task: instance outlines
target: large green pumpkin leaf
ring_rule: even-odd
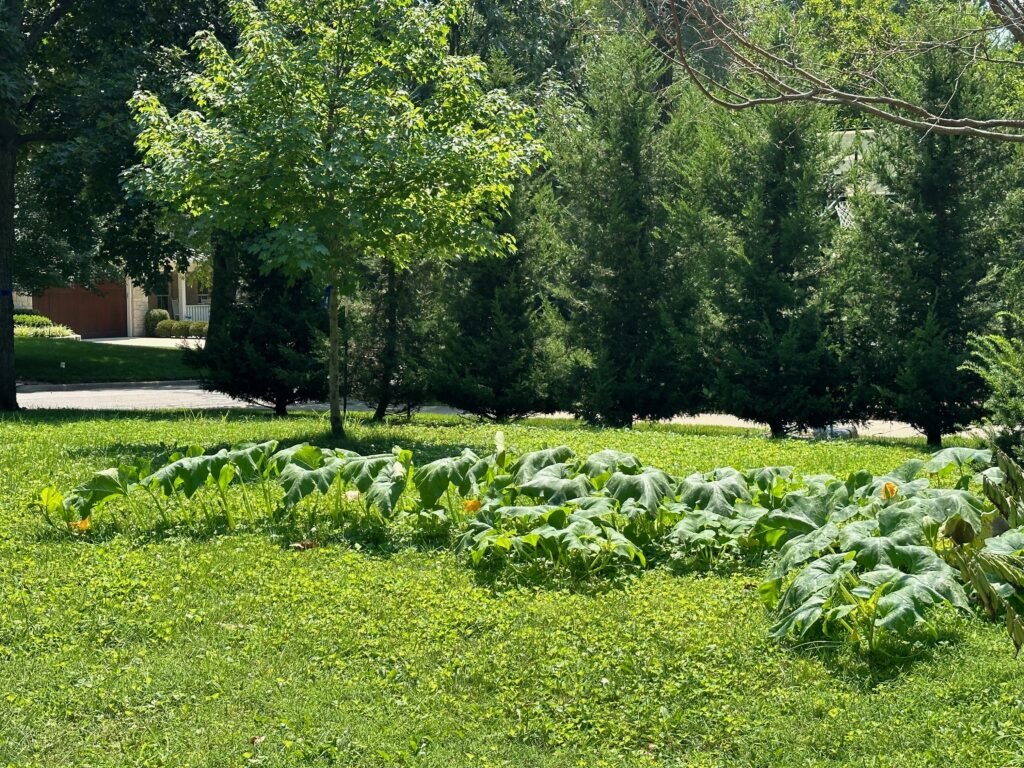
[[[550,504],[558,505],[579,497],[585,497],[594,490],[588,476],[576,474],[575,467],[564,463],[559,463],[547,466],[535,473],[531,480],[520,485],[519,490],[528,496],[542,500]]]
[[[782,578],[797,567],[818,557],[824,552],[834,546],[839,536],[839,529],[835,523],[827,522],[823,526],[792,538],[786,541],[779,550],[777,559],[773,569],[773,577]]]
[[[929,474],[943,474],[955,468],[962,474],[989,466],[992,462],[992,451],[987,449],[976,449],[965,447],[950,447],[936,452],[923,466],[923,471]]]
[[[286,508],[290,509],[316,490],[323,496],[328,493],[342,466],[343,460],[336,457],[329,457],[322,465],[315,468],[307,468],[302,462],[294,462],[285,464],[279,478],[279,482],[285,492],[284,503]]]
[[[846,526],[840,532],[840,549],[855,552],[859,567],[870,570],[880,566],[889,564],[891,555],[902,547],[921,544],[923,540],[921,505],[914,503],[916,499],[907,503],[882,509],[876,519],[859,521]]]
[[[982,517],[987,511],[984,502],[969,491],[956,489],[930,489],[920,495],[927,505],[929,516],[940,523],[951,521],[963,521],[972,529],[975,535],[980,534],[983,528]]]
[[[554,464],[565,463],[575,457],[575,452],[567,446],[562,446],[531,452],[521,455],[511,467],[509,472],[514,476],[516,484],[522,484],[530,481],[539,470]]]
[[[889,551],[889,563],[862,575],[859,584],[851,591],[858,597],[869,600],[878,590],[882,590],[875,613],[875,625],[902,635],[916,625],[927,622],[926,613],[931,607],[941,604],[948,604],[962,610],[967,610],[967,597],[956,578],[956,572],[930,548],[919,546],[905,546]]]
[[[388,467],[395,461],[395,455],[390,453],[365,456],[352,456],[344,459],[338,474],[342,481],[357,488],[361,493],[366,493],[383,468]]]
[[[629,475],[638,473],[642,470],[643,466],[639,459],[633,454],[609,449],[605,449],[589,456],[580,466],[580,471],[592,479],[604,474],[620,473]]]
[[[72,510],[81,518],[87,518],[93,510],[113,499],[127,496],[134,485],[134,473],[119,467],[107,469],[97,472],[85,483],[77,487],[63,503],[64,509]]]
[[[693,509],[705,509],[724,516],[731,516],[733,507],[737,501],[750,503],[752,499],[744,475],[733,469],[719,469],[707,474],[696,473],[688,477],[683,481],[680,491],[680,501]]]
[[[306,443],[299,443],[278,451],[270,457],[269,463],[271,468],[279,474],[288,464],[295,463],[307,469],[313,469],[322,465],[326,457],[334,455],[333,452],[324,450]]]
[[[278,443],[272,440],[257,444],[246,444],[230,450],[227,455],[229,462],[235,466],[238,478],[243,482],[253,482],[258,478],[266,473],[270,465],[271,459],[277,449]]]
[[[798,491],[787,495],[779,509],[773,510],[761,518],[752,533],[753,537],[767,546],[773,548],[781,547],[788,540],[811,532],[823,526],[828,520],[828,512],[822,499]]]
[[[1020,556],[1024,555],[1024,527],[1007,531],[1001,535],[986,539],[984,547],[985,551],[999,555],[1016,556]]]
[[[481,463],[481,459],[467,447],[460,456],[440,459],[417,468],[413,476],[413,480],[420,495],[422,506],[428,509],[434,507],[438,501],[448,490],[451,485],[463,496],[469,493],[474,482],[473,470]],[[486,463],[482,469],[486,472]]]
[[[531,506],[509,506],[497,508],[494,512],[495,523],[496,527],[506,528],[510,527],[518,531],[527,531],[538,526],[547,524],[559,529],[565,526],[568,516],[566,508],[551,503]]]
[[[223,449],[214,454],[204,455],[189,455],[162,467],[141,480],[140,483],[151,489],[159,487],[168,497],[179,490],[186,498],[190,498],[205,485],[209,477],[218,478],[222,468],[229,460],[227,451]]]
[[[375,507],[384,518],[391,517],[398,502],[408,483],[408,467],[400,461],[394,460],[380,469],[365,493],[365,499],[368,506]]]
[[[649,512],[655,512],[666,497],[672,499],[674,482],[669,475],[658,469],[648,467],[638,474],[627,474],[620,472],[613,473],[604,488],[611,497],[622,503],[630,499],[634,500]]]
[[[827,619],[826,604],[836,596],[845,580],[851,575],[855,567],[852,553],[826,555],[814,561],[799,572],[783,595],[776,610],[778,620],[770,631],[771,636],[780,639],[790,635],[802,637]],[[771,591],[762,589],[762,594],[770,595]]]

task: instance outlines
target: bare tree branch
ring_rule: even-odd
[[[965,62],[957,81],[974,65],[1023,67],[1024,60],[1008,53],[1006,32],[1024,43],[1024,0],[988,0],[997,26],[980,24],[943,40],[886,40],[879,50],[851,51],[852,68],[831,72],[804,62],[795,43],[763,43],[750,31],[746,20],[719,9],[712,0],[641,0],[648,22],[662,40],[662,45],[704,96],[721,107],[738,110],[773,104],[807,102],[829,106],[844,106],[916,130],[1010,142],[1024,143],[1024,113],[1019,117],[949,116],[946,105],[932,107],[917,103],[885,86],[882,71],[941,48],[962,54]],[[721,67],[706,64],[712,55],[723,63]]]

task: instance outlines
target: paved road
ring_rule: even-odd
[[[250,404],[221,394],[204,391],[193,381],[123,384],[63,385],[24,385],[19,387],[18,401],[23,408],[38,409],[112,410],[201,409],[252,408]],[[674,418],[672,423],[713,426],[764,428],[764,426],[723,414],[703,414]],[[861,436],[884,437],[912,437],[920,434],[908,425],[897,422],[872,421],[859,428]],[[444,406],[430,406],[421,410],[428,413],[455,414],[457,410]],[[325,404],[311,404],[297,408],[309,410],[325,409]],[[366,404],[351,402],[349,410],[368,410]],[[569,418],[570,414],[553,414]]]

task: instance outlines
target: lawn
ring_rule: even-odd
[[[46,412],[0,419],[0,682],[0,765],[29,766],[801,766],[1011,766],[1024,764],[1024,661],[1015,661],[1002,628],[950,616],[940,619],[942,642],[918,658],[873,670],[841,649],[784,647],[767,639],[768,620],[753,588],[762,574],[680,575],[652,570],[604,589],[495,589],[449,553],[411,550],[371,552],[339,544],[295,552],[265,532],[161,538],[137,534],[74,542],[50,535],[26,508],[41,485],[71,486],[93,471],[177,443],[223,443],[271,438],[329,443],[322,415],[306,414],[280,419],[254,414],[112,416]],[[510,449],[524,450],[566,442],[581,454],[607,447],[627,450],[675,474],[722,465],[793,464],[802,472],[885,471],[924,451],[916,442],[777,443],[747,434],[664,427],[629,430],[581,429],[570,423],[533,423],[505,428]],[[348,446],[364,452],[400,444],[424,458],[449,454],[462,445],[487,446],[494,428],[450,418],[421,418],[408,425],[355,425]]]
[[[60,384],[102,382],[170,381],[195,378],[195,372],[185,365],[181,350],[101,344],[62,339],[16,338],[15,342],[16,370],[19,381]]]

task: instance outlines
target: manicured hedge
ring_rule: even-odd
[[[24,327],[36,327],[36,328],[53,326],[54,324],[52,320],[38,313],[28,314],[24,313],[19,309],[14,315],[14,325]]]
[[[170,315],[168,311],[164,309],[155,308],[147,311],[144,320],[145,332],[148,337],[153,337],[158,336],[157,329],[158,324],[163,321],[170,320]]]
[[[51,323],[48,325],[15,325],[14,334],[15,338],[65,338],[75,336],[75,332],[71,328],[61,325]]]
[[[182,321],[166,319],[156,324],[155,331],[156,336],[162,338],[204,338],[207,334],[207,330],[208,324],[204,322],[196,322]]]

